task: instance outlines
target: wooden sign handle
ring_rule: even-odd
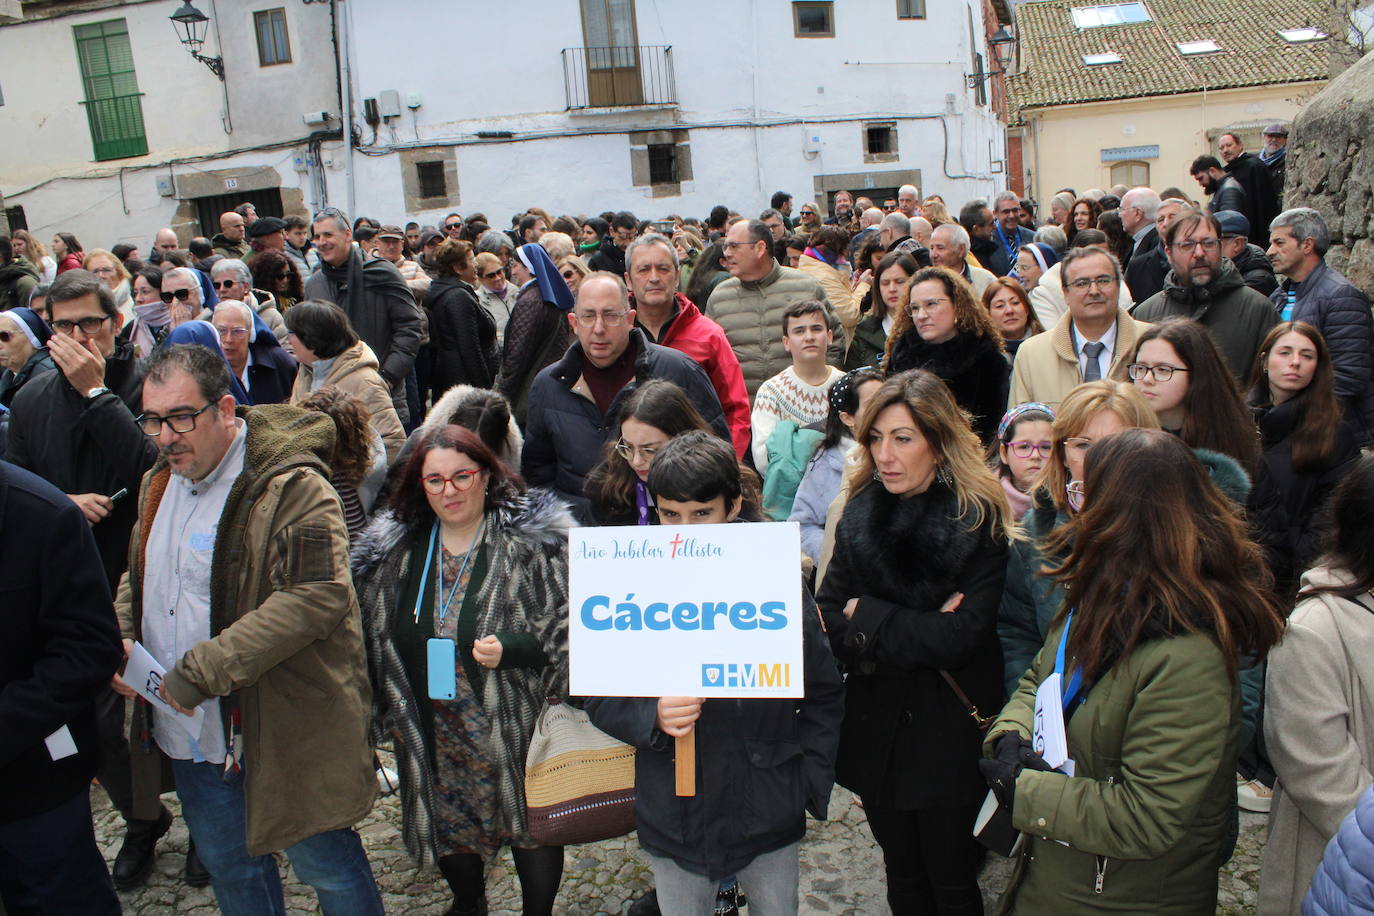
[[[696,795],[695,764],[695,728],[687,734],[675,738],[675,764],[676,796],[681,797],[691,797]]]

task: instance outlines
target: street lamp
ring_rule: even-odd
[[[211,57],[201,54],[210,18],[196,8],[190,1],[186,1],[170,18],[173,23],[180,41],[193,58],[205,64],[221,81],[225,80],[224,67],[222,57]]]
[[[986,81],[995,74],[1005,73],[1006,61],[1006,53],[1017,40],[1003,24],[993,35],[988,38],[988,44],[992,51],[995,67],[987,71],[978,71],[967,76],[967,86],[971,89]]]

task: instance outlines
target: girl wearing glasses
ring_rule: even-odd
[[[1255,488],[1275,490],[1284,510],[1274,517],[1284,523],[1276,535],[1288,564],[1278,576],[1283,593],[1288,595],[1300,575],[1318,560],[1324,529],[1318,511],[1359,455],[1356,434],[1335,393],[1332,363],[1324,338],[1316,328],[1304,322],[1283,322],[1272,328],[1261,346],[1250,379],[1249,403],[1260,430],[1263,456]]]
[[[1047,405],[1035,402],[1027,402],[1009,410],[999,424],[996,444],[989,451],[989,464],[996,470],[1016,520],[1020,521],[1030,507],[1031,495],[1044,465],[1053,453],[1052,426],[1055,416],[1053,409]]]
[[[524,765],[537,715],[546,697],[564,698],[567,690],[567,532],[574,522],[566,505],[544,490],[532,490],[470,430],[453,424],[425,432],[398,474],[394,495],[354,545],[354,574],[363,616],[374,702],[374,734],[391,737],[397,755],[404,818],[401,832],[408,852],[423,865],[436,864],[456,896],[450,914],[486,913],[485,870],[504,845],[512,848],[526,914],[550,914],[564,868],[562,847],[537,847],[529,837],[524,787]]]
[[[1048,573],[1063,557],[1043,554],[1043,543],[1055,530],[1070,530],[1083,504],[1083,474],[1086,455],[1095,442],[1128,428],[1159,429],[1159,423],[1152,410],[1135,389],[1128,383],[1102,380],[1076,386],[1059,405],[1049,431],[1051,449],[1029,491],[1031,505],[1020,520],[1021,540],[1014,541],[1009,552],[1006,583],[998,614],[998,630],[1004,661],[1004,684],[1010,695],[1042,646],[1051,621],[1058,612],[1065,595]]]
[[[605,446],[601,462],[588,474],[585,491],[591,505],[592,516],[597,525],[653,525],[659,523],[646,484],[650,465],[662,447],[679,434],[693,430],[716,434],[678,385],[665,379],[650,379],[626,396],[620,410],[620,436]],[[757,518],[758,494],[757,476],[751,471],[741,471],[745,487],[743,515]]]
[[[1259,441],[1255,423],[1209,331],[1192,319],[1176,318],[1148,326],[1140,335],[1127,371],[1138,391],[1153,408],[1162,427],[1180,436],[1190,447],[1216,451],[1237,461],[1251,475],[1259,464]]]
[[[1011,371],[1000,334],[987,311],[978,302],[971,286],[960,276],[942,267],[921,268],[912,278],[907,308],[898,313],[888,340],[884,366],[890,375],[919,367],[935,373],[946,383],[959,406],[973,416],[973,428],[985,448],[995,440],[997,425],[1007,406]]]

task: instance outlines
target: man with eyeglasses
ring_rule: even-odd
[[[418,303],[422,304],[432,282],[430,277],[417,262],[406,257],[404,252],[406,235],[399,226],[383,226],[376,236],[376,254],[395,266]]]
[[[457,213],[449,213],[445,217],[441,225],[441,230],[448,238],[459,238],[463,228],[464,224],[463,218]]]
[[[1020,248],[1034,241],[1034,232],[1022,227],[1020,223],[1022,213],[1020,197],[1012,191],[1002,191],[994,197],[992,209],[995,222],[990,237],[995,247],[986,260],[979,256],[981,265],[998,277],[1004,277],[1010,274],[1015,266]]]
[[[603,240],[597,252],[592,257],[588,265],[592,271],[603,271],[621,275],[626,272],[625,251],[636,236],[638,228],[638,221],[634,214],[628,211],[618,211],[610,222],[610,230]]]
[[[634,326],[635,316],[624,281],[617,275],[597,271],[583,280],[568,322],[577,338],[562,359],[540,370],[530,389],[520,472],[531,486],[550,486],[572,505],[575,513],[584,524],[593,524],[589,503],[584,491],[586,476],[601,459],[604,446],[618,433],[617,406],[635,387],[652,378],[667,379],[680,387],[721,439],[731,440],[721,404],[706,373],[693,359],[676,350],[651,343],[643,331]]]
[[[274,334],[279,342],[284,342],[287,334],[284,318],[277,306],[274,296],[269,291],[252,288],[252,274],[245,262],[235,259],[225,259],[215,263],[211,270],[212,284],[220,300],[242,301],[248,304]],[[211,320],[211,315],[208,309],[197,316],[203,320]]]
[[[423,336],[421,309],[402,276],[393,264],[381,258],[367,257],[352,244],[352,233],[347,218],[338,210],[330,208],[315,215],[312,225],[316,247],[321,257],[320,268],[305,282],[304,297],[335,303],[347,314],[357,334],[372,350],[379,362],[381,376],[391,390],[393,403],[402,424],[410,429],[410,413],[407,400],[407,379],[412,373]]]
[[[750,403],[739,362],[722,328],[713,320],[703,315],[696,305],[677,289],[680,274],[677,253],[671,241],[659,234],[649,233],[634,241],[627,251],[628,270],[624,276],[630,290],[630,305],[636,317],[634,325],[644,332],[650,342],[681,351],[696,361],[706,372],[723,407],[738,457],[743,458],[750,441]]]
[[[1068,309],[1053,327],[1024,341],[1018,349],[1013,368],[1008,408],[1032,401],[1056,407],[1073,388],[1084,382],[1108,378],[1123,381],[1127,378],[1126,364],[1139,336],[1147,326],[1120,305],[1121,285],[1120,269],[1114,257],[1100,249],[1078,247],[1065,254],[1059,278]]]
[[[297,374],[297,363],[283,348],[271,330],[262,321],[255,321],[255,315],[248,303],[226,298],[215,307],[211,320],[231,370],[256,405],[288,402]]]
[[[48,292],[54,334],[46,344],[58,371],[36,376],[19,391],[12,403],[7,459],[58,487],[82,511],[94,537],[108,586],[113,594],[126,567],[130,534],[138,518],[133,497],[143,474],[153,463],[158,452],[133,419],[141,410],[142,373],[131,344],[116,337],[123,323],[108,285],[89,272],[75,268],[60,275]],[[112,867],[117,889],[137,888],[145,881],[154,864],[156,842],[170,827],[172,815],[157,799],[156,788],[135,798],[124,726],[125,703],[108,690],[98,702],[98,725],[101,743],[99,781],[126,822],[126,837]]]
[[[800,218],[798,224],[792,229],[793,233],[803,238],[808,237],[811,233],[820,228],[822,224],[818,210],[814,203],[809,202],[802,205],[800,209]]]
[[[370,696],[359,612],[348,566],[348,537],[343,510],[328,478],[334,426],[324,415],[280,404],[236,410],[227,367],[219,355],[202,346],[178,345],[159,350],[149,361],[138,426],[159,458],[129,501],[141,518],[130,552],[135,558],[120,584],[115,608],[127,653],[137,640],[165,670],[157,691],[163,704],[138,703],[130,728],[133,735],[150,735],[133,751],[134,772],[155,784],[170,765],[192,839],[209,869],[220,911],[229,916],[284,912],[282,885],[273,852],[284,851],[301,880],[315,887],[324,913],[382,914],[381,901],[355,825],[370,811],[377,789],[368,737]],[[112,685],[127,697],[135,693],[118,675]]]
[[[846,343],[845,334],[818,281],[798,269],[777,264],[772,255],[772,237],[768,226],[759,220],[739,220],[729,227],[725,238],[722,264],[731,275],[716,286],[707,303],[706,314],[721,325],[740,362],[750,400],[764,381],[776,375],[792,363],[778,331],[784,310],[793,303],[813,299],[826,303],[827,318],[835,339],[826,352],[826,361],[835,367],[842,364]]]
[[[1192,210],[1182,213],[1173,220],[1164,236],[1165,248],[1172,267],[1162,291],[1136,306],[1132,313],[1137,319],[1152,323],[1175,317],[1193,318],[1207,328],[1238,383],[1245,383],[1268,332],[1281,319],[1268,298],[1248,287],[1235,265],[1221,254],[1221,227],[1215,215]]]

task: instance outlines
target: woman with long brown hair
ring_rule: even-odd
[[[1081,243],[1075,242],[1076,234],[1087,229],[1096,229],[1098,219],[1102,212],[1101,206],[1097,201],[1087,197],[1081,197],[1076,200],[1068,213],[1062,226],[1068,241],[1068,249],[1079,247]]]
[[[917,370],[890,377],[862,409],[856,436],[862,450],[849,480],[850,495],[837,529],[834,553],[817,597],[834,653],[846,669],[846,706],[835,780],[861,797],[870,827],[885,856],[888,901],[894,913],[982,914],[977,876],[982,851],[972,836],[973,820],[986,790],[976,770],[981,734],[969,706],[990,715],[1002,696],[996,619],[1015,522],[997,477],[984,461],[981,445],[946,385],[932,372]]]
[[[911,279],[921,270],[914,258],[903,252],[892,252],[883,256],[874,272],[870,290],[871,304],[866,314],[855,327],[845,360],[845,368],[851,370],[883,363],[892,331],[902,321],[908,307]]]
[[[1249,474],[1253,474],[1259,463],[1259,440],[1255,423],[1242,398],[1237,385],[1207,329],[1193,319],[1175,318],[1151,325],[1138,337],[1127,371],[1140,393],[1153,407],[1163,428],[1177,434],[1191,447],[1219,452],[1238,461]]]
[[[1096,442],[1086,456],[1084,507],[1073,530],[1050,537],[1047,550],[1067,557],[1051,574],[1073,600],[1058,612],[1044,648],[987,736],[980,770],[1026,841],[1002,909],[1019,913],[1105,912],[1211,913],[1216,907],[1218,869],[1229,855],[1235,803],[1234,769],[1241,738],[1241,693],[1237,674],[1243,657],[1262,659],[1283,633],[1283,623],[1260,550],[1248,539],[1241,511],[1212,482],[1207,470],[1184,443],[1162,431],[1131,429]],[[1073,776],[1051,770],[1031,745],[1037,731],[1037,692],[1048,686],[1039,703],[1060,704]]]
[[[1334,392],[1334,376],[1329,352],[1321,332],[1307,323],[1290,321],[1277,324],[1265,338],[1251,374],[1249,401],[1260,430],[1263,455],[1255,487],[1275,490],[1285,511],[1272,517],[1281,524],[1274,537],[1286,550],[1287,568],[1277,574],[1284,593],[1318,557],[1323,528],[1319,511],[1334,488],[1360,454],[1355,432]]]
[[[1007,405],[1011,368],[1005,357],[1003,341],[987,310],[980,305],[969,282],[946,268],[932,267],[919,270],[911,279],[907,308],[898,313],[888,338],[883,366],[891,375],[911,369],[925,369],[938,375],[949,387],[960,407],[973,417],[973,428],[985,447],[995,439],[997,426]]]

